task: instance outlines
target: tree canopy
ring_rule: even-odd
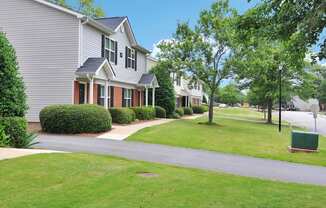
[[[238,103],[241,103],[243,100],[243,95],[240,90],[236,85],[231,83],[225,86],[219,90],[218,97],[219,102],[233,106]]]
[[[95,6],[95,4],[94,0],[76,0],[72,3],[74,3],[78,6],[73,6],[69,4],[68,4],[66,0],[48,0],[49,2],[54,3],[61,6],[75,10],[87,16],[95,18],[106,16],[104,11],[101,7],[97,6]]]
[[[190,28],[189,23],[179,23],[172,40],[161,44],[159,47],[161,50],[160,58],[170,62],[174,72],[188,76],[192,81],[200,80],[204,82],[210,97],[209,110],[209,123],[212,123],[213,119],[213,102],[216,90],[217,90],[222,80],[226,79],[231,76],[229,68],[225,67],[223,63],[227,57],[229,46],[230,37],[232,36],[232,30],[231,23],[232,17],[236,15],[235,10],[231,9],[227,0],[223,0],[213,3],[210,9],[201,12],[199,20],[194,29]]]

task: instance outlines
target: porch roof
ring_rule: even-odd
[[[142,86],[149,87],[155,87],[155,88],[159,87],[157,79],[155,75],[153,74],[152,74],[146,73],[148,74],[143,74],[141,78],[140,79],[138,84]]]
[[[76,74],[76,75],[83,76],[87,75],[94,76],[98,75],[101,70],[104,69],[106,73],[112,77],[115,77],[116,75],[112,67],[106,58],[102,58],[88,58],[85,63],[81,67],[77,69]]]

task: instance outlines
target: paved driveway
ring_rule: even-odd
[[[147,144],[135,142],[118,141],[81,137],[40,135],[38,139],[40,143],[35,146],[38,148],[43,148],[53,150],[72,152],[79,152],[101,154],[121,157],[129,159],[173,165],[182,167],[195,168],[219,172],[223,172],[243,176],[258,177],[258,178],[291,182],[321,185],[326,185],[326,167],[322,167],[305,165],[285,162],[263,159],[219,153],[207,151],[182,148],[153,144]]]
[[[293,125],[306,128],[310,131],[314,131],[314,121],[313,116],[311,112],[304,112],[288,111],[284,111],[286,112],[282,112],[282,119],[285,120],[289,122]],[[317,131],[321,134],[325,136],[326,136],[326,116],[322,115],[324,116],[319,116],[317,120]]]

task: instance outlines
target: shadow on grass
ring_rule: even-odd
[[[198,122],[199,125],[215,126],[219,127],[223,127],[224,126],[217,123],[213,122],[212,123],[206,122],[205,122]]]

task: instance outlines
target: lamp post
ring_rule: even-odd
[[[283,131],[282,130],[282,118],[281,120],[282,113],[282,109],[281,111],[282,105],[282,71],[283,67],[281,64],[279,67],[279,132]]]

